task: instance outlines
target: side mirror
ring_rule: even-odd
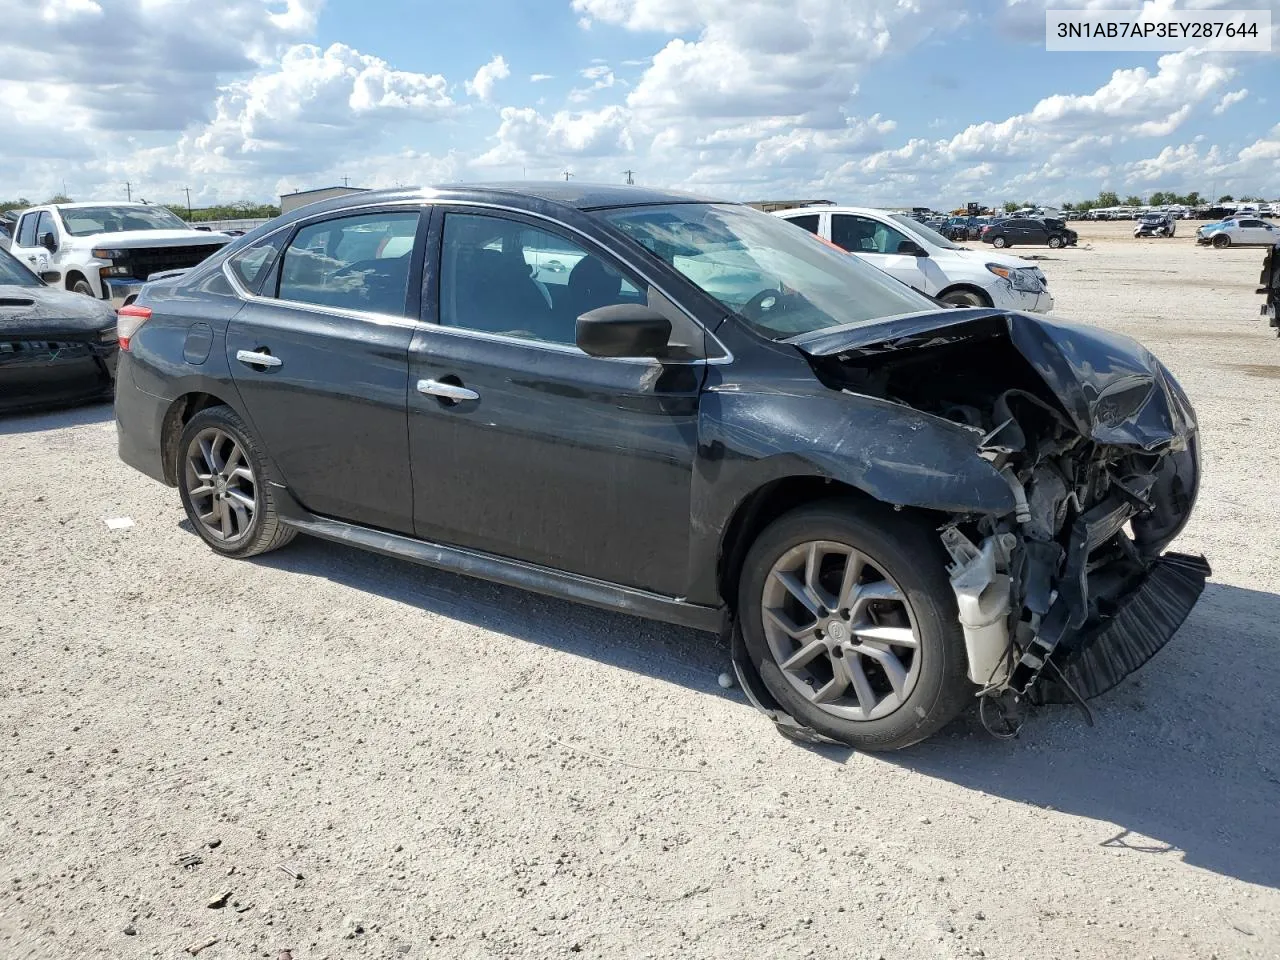
[[[39,274],[40,279],[45,283],[49,285],[58,284],[61,280],[62,276],[60,272],[56,271],[44,271]]]
[[[56,252],[58,244],[54,235],[52,232],[47,232],[39,237],[39,245],[51,252]]]
[[[896,252],[897,254],[911,256],[927,258],[929,255],[927,251],[915,242],[910,240],[904,240],[899,242]]]
[[[620,358],[647,357],[659,358],[666,355],[672,328],[669,320],[648,306],[637,304],[620,304],[598,308],[579,315],[576,327],[576,343],[587,355]]]

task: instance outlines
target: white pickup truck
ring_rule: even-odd
[[[61,285],[71,291],[106,300],[118,307],[154,274],[193,267],[231,240],[228,235],[194,229],[164,207],[139,202],[83,203],[54,204],[31,208],[21,214],[9,251],[49,283]]]

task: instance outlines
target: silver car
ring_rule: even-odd
[[[1197,243],[1221,249],[1235,245],[1258,245],[1271,246],[1280,241],[1280,229],[1276,225],[1255,217],[1246,217],[1227,218],[1219,223],[1202,226],[1197,232]]]

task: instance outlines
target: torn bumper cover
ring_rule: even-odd
[[[845,392],[888,400],[963,425],[973,436],[972,456],[985,460],[1007,481],[1012,495],[1007,512],[957,514],[939,506],[940,530],[976,696],[1009,696],[1034,703],[1082,701],[1112,688],[1161,649],[1185,620],[1203,590],[1209,567],[1203,558],[1163,552],[1188,522],[1199,487],[1198,427],[1189,400],[1167,369],[1138,344],[1125,337],[1041,317],[978,309],[908,316],[874,325],[829,331],[792,340],[825,383]],[[782,726],[800,726],[779,713],[736,642],[734,664],[748,694]]]

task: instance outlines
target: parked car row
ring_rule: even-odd
[[[1198,428],[1188,399],[1169,371],[1129,338],[1036,315],[1053,304],[1037,267],[1006,255],[966,250],[911,218],[853,206],[765,213],[740,205],[644,188],[525,183],[359,193],[303,207],[238,239],[180,277],[149,284],[119,315],[118,443],[122,460],[177,492],[194,532],[216,553],[242,559],[284,546],[299,532],[606,608],[725,634],[746,695],[795,735],[888,750],[926,739],[978,697],[981,718],[1015,696],[1062,703],[1105,691],[1161,649],[1191,610],[1209,572],[1204,559],[1165,552],[1190,517],[1199,481]]]

